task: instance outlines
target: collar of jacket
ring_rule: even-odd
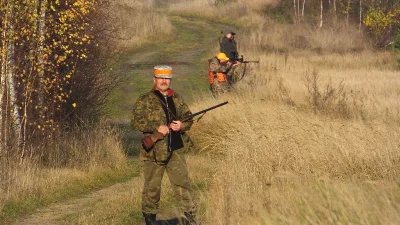
[[[174,95],[174,91],[172,89],[168,89],[167,94],[168,97],[172,97]],[[154,91],[157,90],[155,86],[154,86],[152,90]]]

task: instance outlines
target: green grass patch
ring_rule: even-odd
[[[83,180],[76,180],[68,183],[58,188],[51,190],[16,201],[12,201],[6,202],[0,214],[0,223],[2,224],[11,222],[19,216],[33,213],[38,209],[47,206],[52,203],[62,201],[69,198],[82,196],[96,190],[110,186],[116,183],[125,182],[139,175],[139,165],[132,160],[129,160],[127,168],[116,170],[111,170],[91,176]]]

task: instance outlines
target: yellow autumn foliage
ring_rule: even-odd
[[[371,7],[367,12],[365,17],[364,18],[363,22],[365,26],[369,29],[372,34],[374,35],[375,39],[379,39],[380,37],[384,35],[384,33],[389,31],[393,26],[396,26],[400,24],[400,18],[399,20],[400,12],[400,7],[397,7],[387,12],[380,8]]]

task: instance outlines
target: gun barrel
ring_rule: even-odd
[[[244,61],[241,63],[259,63],[259,61]]]
[[[186,116],[181,120],[183,122],[188,120],[198,115],[202,114],[206,112],[222,106],[228,104],[228,101],[226,101],[222,103],[216,105],[200,111]]]

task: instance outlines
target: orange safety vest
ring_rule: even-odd
[[[220,82],[227,82],[227,79],[226,74],[222,73],[217,73],[217,80]]]
[[[227,79],[226,74],[222,73],[217,73],[216,79],[220,82],[227,82]],[[214,84],[214,73],[210,71],[209,72],[209,80],[210,84]]]
[[[228,81],[226,75],[227,74],[221,73],[216,73],[216,77],[219,82],[226,82]],[[214,84],[214,73],[210,71],[210,65],[209,68],[209,81],[211,85]],[[210,59],[209,62],[210,64]]]
[[[209,70],[209,81],[211,85],[214,83],[214,73]]]

